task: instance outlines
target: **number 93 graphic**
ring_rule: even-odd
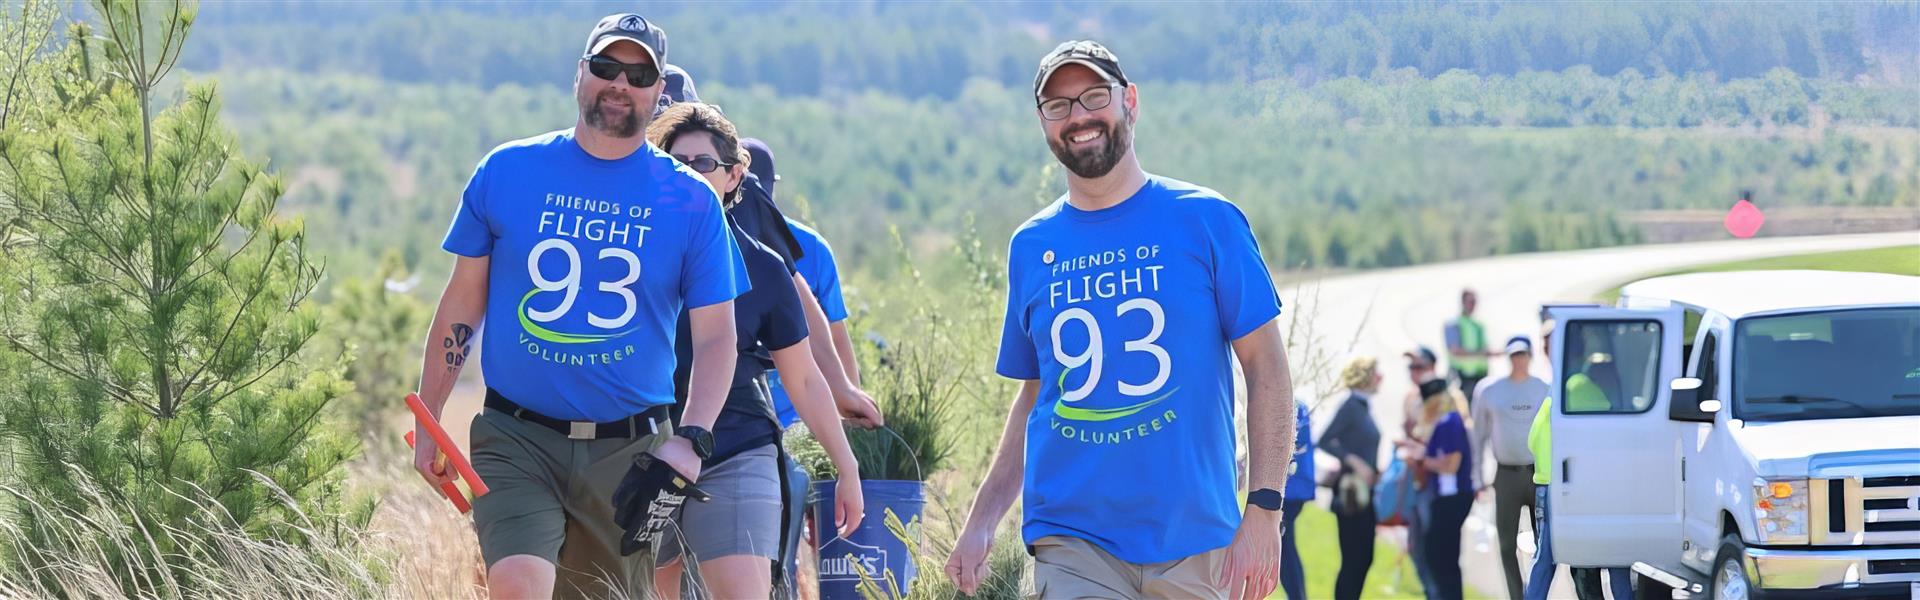
[[[1057,384],[1061,387],[1060,403],[1056,404],[1055,412],[1059,417],[1087,421],[1102,421],[1115,419],[1136,413],[1165,399],[1170,393],[1135,405],[1106,409],[1089,409],[1070,406],[1089,397],[1101,383],[1105,355],[1102,328],[1093,313],[1083,308],[1076,307],[1059,312],[1051,326],[1051,339],[1054,358],[1064,367]],[[1145,353],[1155,360],[1155,374],[1144,383],[1115,380],[1120,395],[1131,397],[1145,397],[1159,392],[1169,380],[1172,359],[1163,347],[1155,344],[1165,329],[1165,314],[1159,302],[1148,298],[1136,298],[1117,305],[1114,316],[1115,320],[1131,312],[1144,312],[1152,320],[1148,330],[1142,337],[1123,343],[1123,352]],[[1087,347],[1079,353],[1069,355],[1063,343],[1062,334],[1069,322],[1079,322],[1087,332]],[[1083,367],[1088,369],[1085,380],[1077,387],[1066,390],[1066,380],[1071,373]]]
[[[552,331],[542,326],[565,317],[579,299],[582,273],[582,259],[576,247],[565,239],[547,239],[534,246],[528,254],[527,263],[529,277],[535,288],[522,297],[518,307],[519,320],[524,330],[535,337],[552,343],[592,343],[620,337],[632,330],[608,334],[577,334]],[[625,276],[617,280],[597,282],[598,291],[617,295],[623,302],[623,309],[614,316],[603,316],[588,310],[587,324],[603,330],[619,330],[630,323],[637,311],[637,299],[630,287],[640,278],[641,264],[636,254],[625,248],[609,247],[599,250],[598,259],[618,259],[627,265]],[[540,271],[539,262],[548,251],[559,251],[565,256],[567,268],[559,279],[549,279]],[[529,307],[530,301],[538,294],[563,291],[563,299],[551,309],[542,310]]]

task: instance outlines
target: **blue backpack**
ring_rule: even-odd
[[[1411,507],[1412,488],[1410,470],[1395,452],[1389,464],[1382,473],[1373,495],[1377,524],[1385,526],[1406,524]]]

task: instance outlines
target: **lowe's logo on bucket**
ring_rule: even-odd
[[[824,544],[820,550],[819,576],[821,581],[850,581],[859,582],[862,570],[871,578],[878,580],[884,579],[883,571],[888,565],[887,550],[877,547],[858,544],[842,538],[836,538]]]

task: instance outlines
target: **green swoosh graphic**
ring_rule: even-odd
[[[1178,391],[1177,387],[1156,398],[1139,404],[1109,409],[1085,409],[1067,406],[1062,402],[1056,402],[1053,411],[1056,417],[1070,420],[1096,422],[1109,421],[1133,415],[1164,401]]]
[[[638,327],[613,334],[599,335],[586,335],[561,333],[546,329],[533,322],[527,315],[526,305],[534,295],[538,294],[542,290],[536,289],[529,292],[523,297],[518,306],[517,312],[520,324],[526,332],[541,340],[562,344],[580,344],[600,342],[624,336],[636,331]]]

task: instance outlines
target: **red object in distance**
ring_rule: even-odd
[[[1745,239],[1750,238],[1758,233],[1765,221],[1764,213],[1747,199],[1741,199],[1729,211],[1724,219],[1724,225],[1727,231],[1737,238]]]

